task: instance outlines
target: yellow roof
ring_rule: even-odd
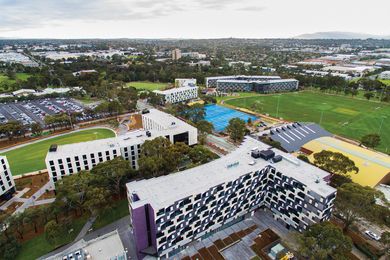
[[[374,187],[381,183],[385,183],[390,181],[390,156],[375,152],[346,142],[332,137],[320,137],[305,144],[303,148],[313,152],[309,157],[310,161],[314,161],[313,154],[324,150],[329,150],[335,152],[340,152],[354,161],[359,170],[358,174],[350,173],[352,180],[360,185]]]

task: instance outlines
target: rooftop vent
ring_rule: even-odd
[[[147,137],[151,137],[151,132],[150,131],[146,131],[146,135]]]
[[[49,152],[56,152],[58,147],[58,145],[56,144],[52,144],[49,149]]]
[[[274,151],[270,150],[264,150],[260,151],[260,157],[264,159],[264,160],[268,160],[273,158],[275,155]]]
[[[143,109],[142,112],[142,114],[146,114],[151,112],[147,109]]]
[[[276,156],[272,158],[272,162],[274,163],[278,163],[278,162],[282,161],[283,157],[280,155],[276,155]]]

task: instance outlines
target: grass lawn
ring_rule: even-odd
[[[127,199],[123,199],[113,203],[110,208],[101,213],[94,223],[93,225],[93,229],[95,230],[105,226],[119,219],[128,215],[129,215],[129,212],[128,203]]]
[[[46,254],[55,249],[55,246],[47,242],[46,238],[44,233],[36,237],[21,244],[20,252],[16,258],[16,260],[26,260],[35,259]],[[86,222],[89,217],[82,217],[73,221],[70,228],[74,230],[69,234],[68,232],[63,234],[63,236],[59,240],[59,244],[57,247],[67,244],[73,241],[76,237]]]
[[[128,85],[126,86],[131,87],[129,86],[134,87],[137,89],[150,90],[148,91],[159,90],[164,89],[167,85],[167,83],[163,83],[147,82],[131,82],[126,84]]]
[[[48,150],[51,144],[58,144],[60,145],[74,143],[106,138],[112,137],[116,136],[114,132],[108,129],[91,129],[73,133],[68,134],[39,142],[15,149],[4,153],[1,155],[6,155],[13,175],[19,175],[25,173],[41,170],[46,168],[45,161],[44,161]]]
[[[232,97],[226,97],[222,98],[226,104],[249,109],[262,113],[267,113],[274,117],[278,116],[287,120],[295,121],[314,122],[319,123],[322,115],[322,120],[321,125],[330,132],[358,140],[363,136],[370,133],[378,133],[380,127],[381,144],[377,149],[385,152],[390,150],[390,105],[385,103],[371,102],[364,100],[341,96],[336,96],[310,92],[296,92],[271,95],[265,95],[253,94],[249,96],[236,98]],[[277,113],[278,104],[279,102],[279,109]]]
[[[384,79],[380,80],[381,82],[388,86],[390,86],[390,79]]]

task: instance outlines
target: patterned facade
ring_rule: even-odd
[[[272,93],[279,92],[294,91],[298,90],[299,81],[292,79],[279,79],[277,80],[256,81],[246,80],[218,80],[216,89],[221,92],[248,92],[252,91],[262,93]]]
[[[9,199],[11,196],[15,191],[15,185],[14,181],[6,156],[0,156],[0,198],[5,199]]]
[[[175,88],[170,89],[162,91],[159,90],[153,91],[157,94],[162,96],[164,101],[164,103],[168,103],[172,104],[198,98],[198,88],[199,87],[191,85],[193,86],[187,86]]]
[[[164,177],[127,184],[131,219],[136,239],[136,244],[140,258],[146,255],[152,255],[162,257],[169,257],[177,253],[190,242],[203,237],[224,227],[241,220],[247,214],[262,207],[267,207],[273,212],[275,218],[283,222],[289,227],[303,232],[309,225],[329,219],[331,214],[334,199],[336,195],[336,191],[321,180],[315,181],[312,186],[306,181],[298,180],[295,175],[278,169],[278,164],[270,164],[265,161],[255,163],[249,162],[252,166],[247,168],[248,161],[238,161],[225,166],[224,162],[235,158],[249,147],[263,143],[251,140],[242,148],[223,159],[219,159],[206,165],[180,173],[183,176],[176,176]],[[160,199],[165,203],[154,203],[145,199],[144,195],[149,196],[149,192],[145,193],[141,191],[152,185],[160,185],[162,190],[164,181],[169,181],[172,192],[181,193],[175,189],[175,177],[191,182],[192,178],[196,178],[201,183],[200,176],[190,176],[204,173],[207,179],[207,169],[216,169],[216,178],[210,183],[203,183],[200,189],[189,193],[184,192],[182,197],[169,200]],[[185,189],[184,184],[179,184],[177,189]],[[324,179],[328,174],[321,171],[321,175]],[[291,171],[297,170],[296,165],[291,167]],[[215,177],[210,170],[210,178]],[[283,163],[288,166],[289,162]],[[309,179],[314,177],[309,175]],[[197,186],[194,182],[192,186]],[[280,167],[286,170],[284,166]]]

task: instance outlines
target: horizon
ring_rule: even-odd
[[[390,29],[387,25],[387,12],[390,8],[390,2],[383,0],[378,0],[375,5],[366,6],[363,0],[354,1],[353,4],[334,0],[327,1],[323,6],[315,5],[309,0],[288,1],[282,0],[277,1],[267,0],[260,1],[252,0],[243,0],[238,4],[231,0],[220,1],[196,0],[190,0],[183,3],[177,0],[164,0],[157,2],[150,0],[132,0],[124,2],[120,0],[98,0],[91,3],[76,0],[54,1],[47,0],[23,1],[0,0],[0,5],[3,11],[0,21],[0,38],[27,39],[184,39],[223,39],[227,38],[264,39],[290,39],[305,34],[311,34],[321,32],[345,32],[357,34],[369,34],[386,38],[390,36]],[[346,11],[350,22],[345,23]]]

